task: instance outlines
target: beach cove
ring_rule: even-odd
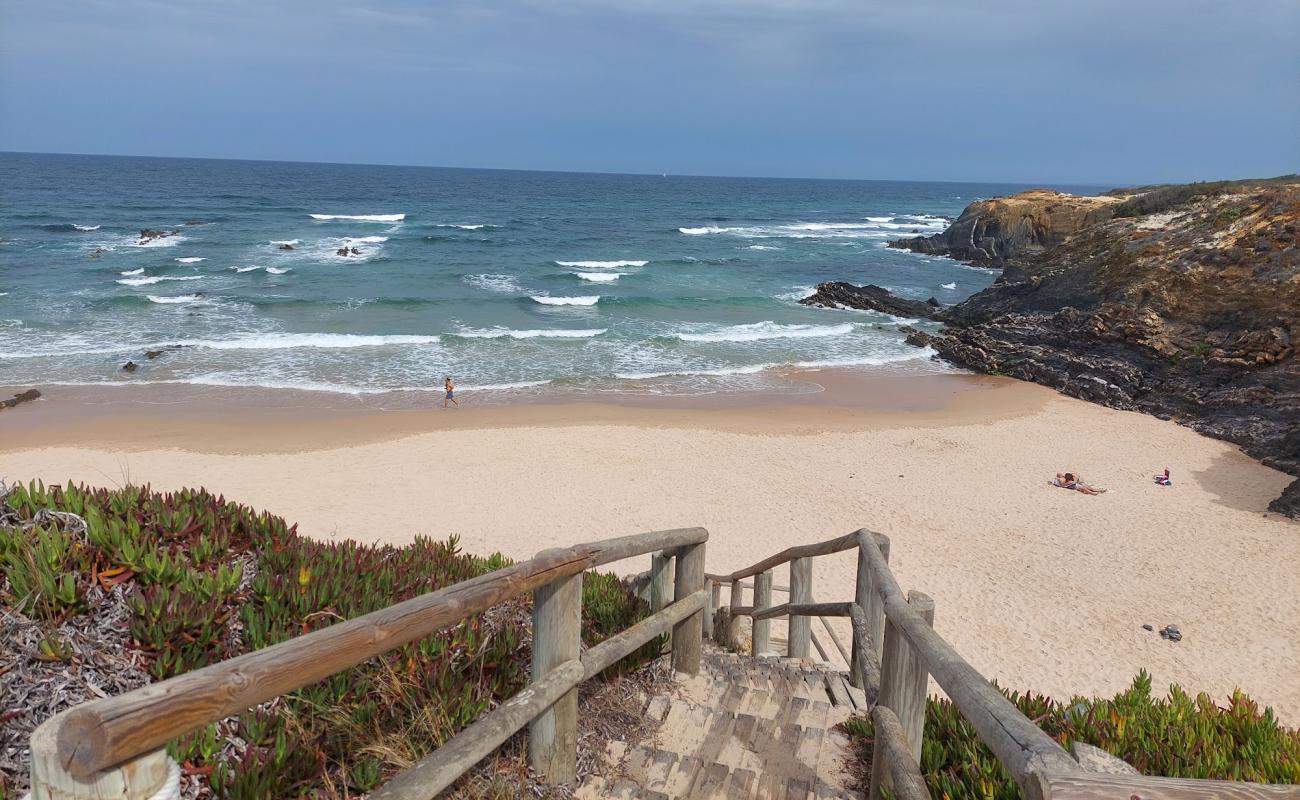
[[[223,395],[150,386],[137,398],[124,389],[68,390],[0,414],[0,474],[7,480],[74,481],[106,486],[150,483],[158,490],[200,485],[289,519],[311,538],[403,543],[418,535],[458,535],[465,550],[526,558],[543,549],[633,532],[692,525],[709,528],[709,569],[729,571],[788,546],[868,527],[892,537],[892,566],[902,585],[923,590],[936,599],[936,629],[979,669],[1005,687],[1063,696],[1114,694],[1146,668],[1158,689],[1175,682],[1222,702],[1239,687],[1291,725],[1300,719],[1300,678],[1289,668],[1300,655],[1300,544],[1296,524],[1263,509],[1291,478],[1173,422],[1096,406],[1015,380],[957,374],[882,377],[863,372],[823,370],[788,376],[812,389],[795,395],[656,398],[616,395],[600,402],[474,403],[460,410],[392,410],[318,394],[263,390]],[[816,599],[838,600],[852,595],[853,561],[848,554],[816,561]],[[1053,472],[1072,469],[1111,491],[1096,498],[1047,486]],[[1173,623],[1184,633],[1176,644],[1142,628]],[[1169,466],[1174,486],[1157,486],[1149,476]]]

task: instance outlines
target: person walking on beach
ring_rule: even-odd
[[[457,407],[460,406],[454,396],[454,384],[449,375],[444,380],[445,395],[444,404],[444,408],[447,408],[449,402]]]

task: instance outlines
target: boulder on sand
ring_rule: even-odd
[[[41,397],[41,392],[35,389],[31,389],[15,394],[12,399],[0,400],[0,409],[7,408],[11,408],[21,403],[32,401]]]

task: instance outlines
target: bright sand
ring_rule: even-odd
[[[1291,479],[1183,426],[1062,397],[1040,387],[1007,380],[953,375],[871,382],[824,373],[813,377],[833,391],[762,402],[739,400],[479,407],[467,392],[459,410],[390,411],[325,404],[312,397],[279,394],[275,402],[223,397],[222,403],[111,391],[26,405],[0,414],[0,477],[113,485],[150,482],[158,489],[200,485],[296,521],[307,536],[401,543],[418,534],[459,534],[465,549],[526,558],[543,549],[645,530],[700,525],[709,529],[707,569],[727,573],[787,547],[869,527],[892,537],[892,566],[903,588],[928,592],[936,601],[936,629],[976,667],[1005,686],[1060,695],[1115,693],[1146,668],[1159,689],[1173,682],[1222,700],[1238,686],[1296,726],[1300,721],[1300,525],[1264,511]],[[817,558],[813,593],[821,602],[853,598],[854,554]],[[1095,498],[1046,485],[1057,470],[1074,470],[1111,491]],[[1140,626],[1177,624],[1185,638],[1174,644]],[[1150,475],[1169,465],[1174,486],[1154,485]],[[648,558],[617,564],[620,572],[641,571]]]

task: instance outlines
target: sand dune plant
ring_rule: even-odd
[[[1064,704],[1040,694],[1005,692],[1022,713],[1068,749],[1073,742],[1084,742],[1108,751],[1148,775],[1289,784],[1300,784],[1300,731],[1279,726],[1272,712],[1236,691],[1223,707],[1203,693],[1194,698],[1177,685],[1171,686],[1167,697],[1152,697],[1150,676],[1143,670],[1129,689],[1110,699],[1077,697]],[[974,729],[948,700],[930,699],[927,703],[925,736],[920,767],[933,796],[950,800],[1018,800],[1022,795],[1009,774],[976,735]],[[845,723],[845,729],[856,740],[863,765],[859,772],[865,785],[870,774],[873,727],[867,718],[856,717]]]
[[[419,537],[407,547],[315,542],[298,536],[293,525],[199,489],[157,494],[145,486],[111,490],[36,484],[0,488],[0,597],[6,612],[30,618],[46,632],[25,658],[54,664],[70,658],[57,629],[66,620],[93,617],[110,597],[124,597],[125,630],[112,634],[140,657],[155,681],[298,636],[510,564],[500,553],[480,558],[461,553],[456,537],[441,540]],[[354,797],[374,788],[397,770],[413,763],[527,683],[530,658],[530,599],[523,597],[177,741],[170,748],[191,781],[206,782],[218,798]],[[583,642],[592,645],[643,618],[648,610],[611,575],[588,574],[584,582]],[[22,789],[26,775],[0,773],[0,792]],[[657,642],[629,660],[658,656]],[[41,720],[25,720],[24,733]]]

